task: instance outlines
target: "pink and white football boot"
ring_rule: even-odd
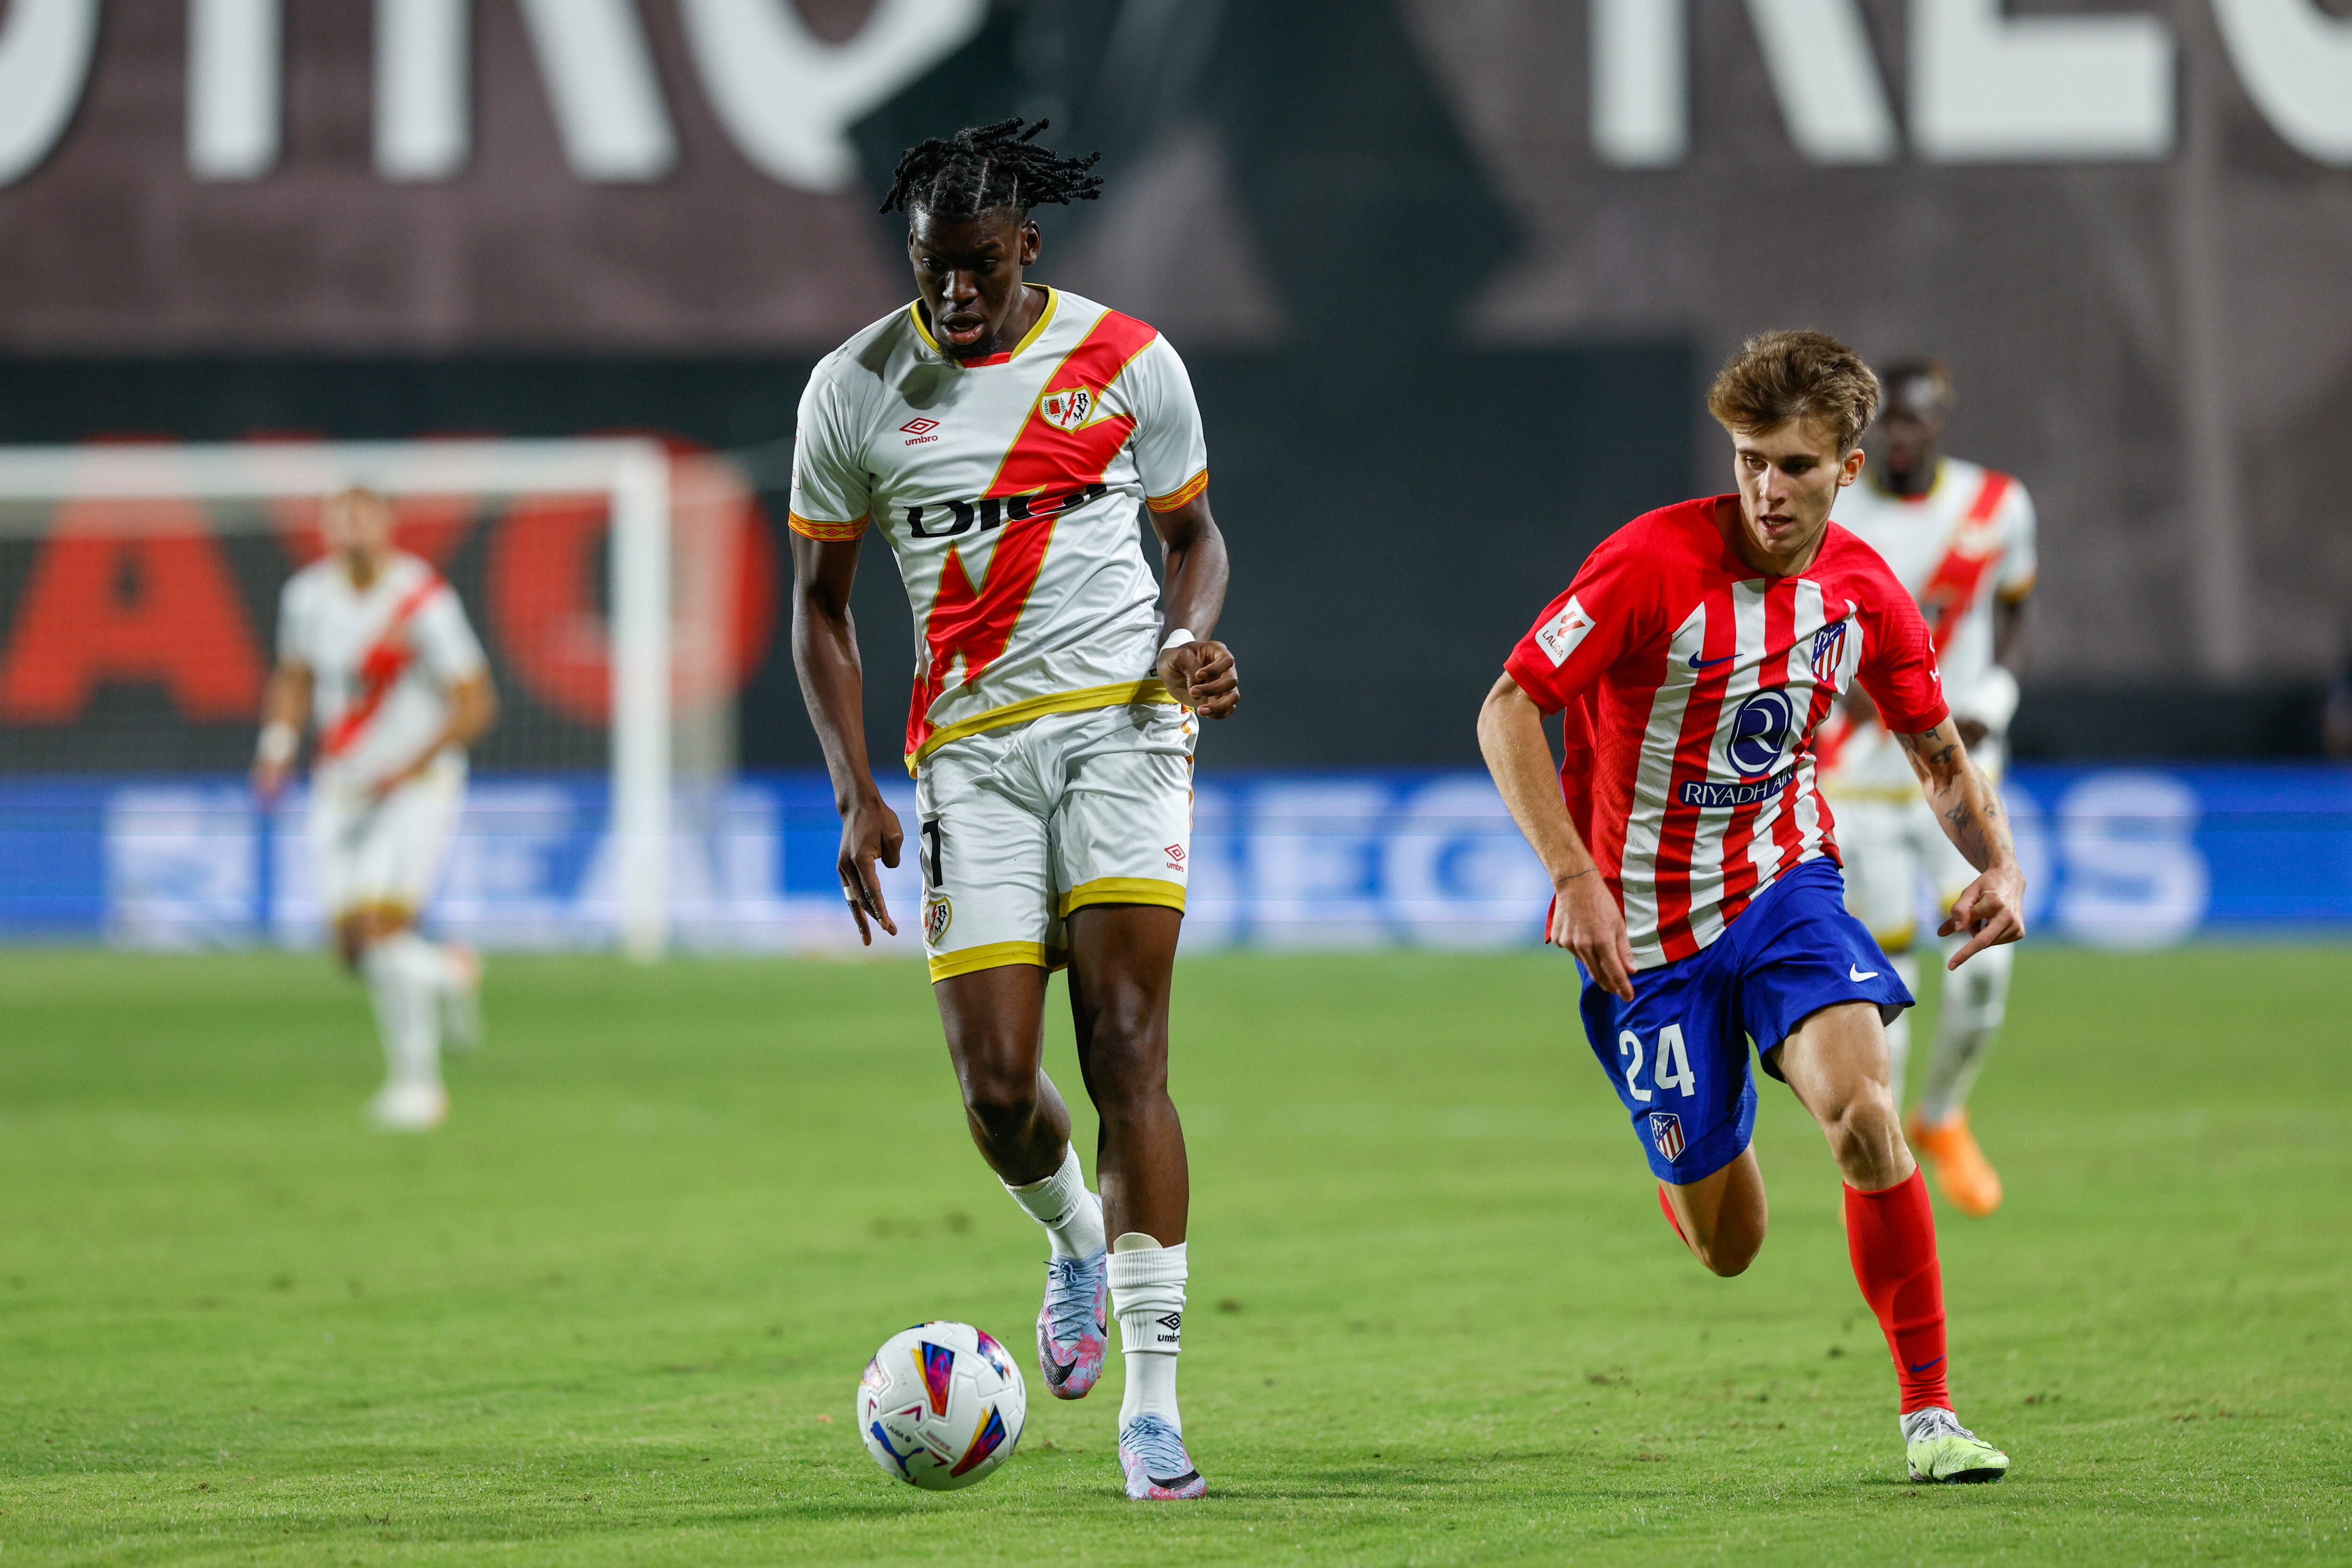
[[[1039,1364],[1048,1390],[1057,1398],[1073,1400],[1084,1397],[1100,1379],[1107,1354],[1108,1249],[1100,1249],[1087,1257],[1055,1257],[1048,1260],[1048,1282],[1036,1326]]]
[[[1158,1415],[1143,1414],[1128,1423],[1120,1433],[1118,1452],[1128,1498],[1139,1500],[1185,1500],[1205,1496],[1207,1483],[1193,1464],[1179,1432],[1171,1423]]]

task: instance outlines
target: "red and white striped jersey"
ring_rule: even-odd
[[[1930,640],[1916,603],[1876,553],[1832,522],[1814,563],[1796,577],[1762,578],[1731,547],[1739,500],[1727,496],[1685,502],[1640,517],[1601,543],[1508,658],[1507,673],[1547,714],[1568,709],[1562,784],[1571,814],[1623,910],[1638,969],[1654,967],[1702,951],[1777,877],[1802,862],[1836,854],[1832,814],[1817,787],[1811,739],[1839,695],[1857,678],[1895,729],[1917,734],[1948,716]]]

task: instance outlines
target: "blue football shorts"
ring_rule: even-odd
[[[1804,862],[1773,883],[1704,951],[1634,976],[1635,1000],[1625,1003],[1586,978],[1580,1009],[1593,1053],[1615,1087],[1656,1176],[1674,1186],[1693,1184],[1728,1165],[1750,1142],[1758,1101],[1747,1058],[1751,1039],[1767,1072],[1780,1078],[1776,1051],[1801,1022],[1823,1008],[1852,1001],[1875,1002],[1888,1020],[1915,1001],[1866,928],[1845,910],[1843,876],[1835,862],[1823,858]]]

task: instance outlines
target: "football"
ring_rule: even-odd
[[[967,1487],[988,1476],[1013,1453],[1023,1429],[1026,1408],[1025,1384],[1012,1360],[991,1335],[968,1324],[940,1320],[908,1328],[887,1339],[869,1363],[857,1388],[857,1422],[868,1451],[886,1474],[925,1490],[948,1490]]]

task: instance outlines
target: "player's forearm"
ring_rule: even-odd
[[[1928,731],[1903,738],[1942,831],[1971,865],[1979,872],[2015,862],[2014,848],[2004,811],[1989,780],[1969,758],[1950,719]]]
[[[812,605],[807,595],[796,598],[793,631],[793,651],[798,681],[833,783],[837,809],[845,812],[858,800],[878,799],[878,790],[873,779],[864,736],[862,664],[858,652],[854,620],[845,606]]]
[[[1595,870],[1595,863],[1568,812],[1560,794],[1554,760],[1539,711],[1506,676],[1508,691],[1499,685],[1489,695],[1479,715],[1478,736],[1482,753],[1507,809],[1557,887]]]
[[[282,725],[299,735],[307,718],[310,703],[310,680],[306,671],[296,666],[281,665],[274,670],[265,689],[261,717],[263,728]]]
[[[1222,533],[1208,512],[1205,495],[1175,512],[1156,517],[1164,548],[1163,632],[1184,628],[1201,641],[1210,641],[1222,612],[1229,579],[1229,559]]]

